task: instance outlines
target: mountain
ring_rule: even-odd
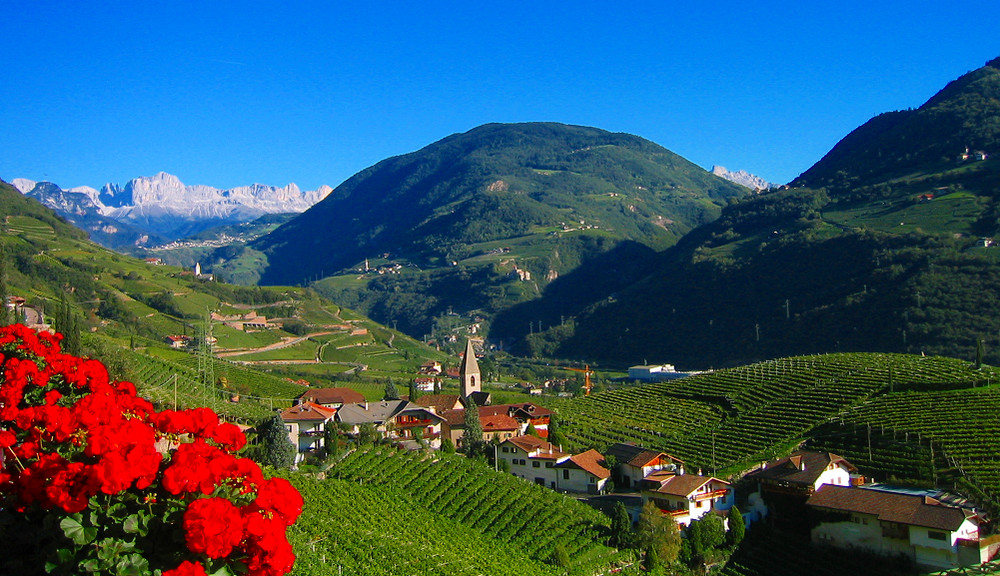
[[[713,174],[720,177],[745,187],[758,191],[777,187],[778,185],[743,170],[733,172],[721,166],[713,166],[712,171]]]
[[[107,184],[99,191],[85,186],[64,190],[52,183],[18,179],[13,180],[13,185],[23,193],[38,200],[91,234],[95,241],[112,248],[120,249],[130,246],[149,246],[191,235],[212,227],[249,221],[266,214],[302,212],[325,197],[332,189],[325,185],[314,191],[303,192],[293,183],[282,188],[257,184],[225,190],[202,185],[185,185],[175,176],[161,172],[154,176],[133,179],[125,185]]]
[[[493,323],[506,331],[490,333],[522,353],[550,357],[568,357],[608,363],[670,362],[686,368],[725,366],[774,357],[841,351],[875,351],[938,354],[972,359],[981,340],[987,360],[1000,362],[1000,250],[996,246],[1000,216],[1000,165],[993,153],[1000,148],[1000,68],[997,59],[949,84],[920,108],[880,115],[851,133],[788,187],[747,198],[725,208],[719,218],[689,233],[676,245],[648,260],[644,276],[608,297],[593,299],[565,318],[540,314],[582,290],[574,273],[558,279],[561,292],[506,310]],[[526,329],[525,316],[548,327],[543,331]]]
[[[594,128],[548,123],[490,124],[443,139],[413,153],[384,160],[348,179],[324,200],[296,218],[248,246],[268,259],[261,284],[292,284],[340,274],[344,281],[318,285],[327,295],[385,321],[401,320],[401,329],[420,335],[432,328],[432,318],[451,308],[464,312],[480,308],[489,314],[514,302],[535,296],[545,284],[597,255],[606,253],[624,241],[639,243],[650,251],[670,246],[690,230],[717,217],[724,205],[748,193],[746,189],[717,177],[664,148],[637,136],[613,133]],[[357,270],[374,274],[373,265],[391,274],[357,283]]]

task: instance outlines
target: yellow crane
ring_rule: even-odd
[[[594,372],[590,370],[589,365],[585,365],[583,369],[571,367],[564,367],[564,369],[577,372],[583,373],[585,377],[584,387],[586,396],[589,396],[592,386],[590,378],[591,374],[594,374]]]

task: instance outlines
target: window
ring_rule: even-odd
[[[595,484],[596,482],[596,481],[595,477],[591,476],[589,478],[589,483],[591,484]]]
[[[509,448],[505,446],[501,448],[501,451],[504,453],[509,453]]]
[[[946,533],[942,532],[932,531],[928,531],[927,535],[929,539],[937,540],[942,541],[946,541],[947,537]]]
[[[552,468],[554,467],[554,463],[552,462],[546,462],[545,465],[546,468]]]
[[[540,462],[536,461],[533,461],[532,463],[532,467],[537,468],[541,467],[540,466]]]
[[[569,469],[563,469],[563,478],[564,480],[568,480],[569,478],[569,473],[570,475]]]

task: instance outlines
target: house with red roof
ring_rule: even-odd
[[[652,500],[665,516],[669,516],[682,527],[689,526],[693,520],[697,520],[710,513],[728,511],[734,504],[735,499],[732,485],[728,482],[713,477],[660,470],[652,473],[645,478],[640,485],[643,504]]]
[[[384,437],[408,448],[418,448],[418,436],[429,446],[436,449],[440,447],[442,417],[436,414],[430,409],[405,400],[384,400],[380,402],[369,402],[346,404],[337,411],[336,421],[344,424],[349,427],[349,434],[359,434],[361,425],[370,424]]]
[[[756,486],[757,490],[749,496],[746,514],[749,521],[753,522],[768,515],[776,525],[804,533],[808,530],[805,504],[807,499],[824,485],[847,486],[863,482],[863,478],[856,476],[857,468],[843,457],[829,452],[798,450],[787,456],[767,463],[745,475],[745,479]]]
[[[646,449],[634,444],[617,443],[609,446],[605,453],[617,460],[617,467],[613,472],[616,485],[625,488],[638,488],[643,480],[654,471],[664,470],[684,474],[684,462],[678,458],[662,452]]]
[[[851,486],[825,485],[809,497],[807,504],[812,517],[811,537],[813,542],[847,550],[863,550],[877,554],[908,557],[921,571],[938,571],[986,562],[996,553],[1000,544],[981,540],[980,525],[983,519],[975,510],[946,504],[930,496]]]
[[[299,396],[301,400],[315,403],[330,408],[339,408],[345,404],[364,403],[366,398],[359,392],[353,389],[345,387],[333,387],[329,388],[316,388],[308,390]]]
[[[333,420],[337,409],[326,407],[316,403],[305,401],[283,411],[280,415],[288,432],[290,441],[295,445],[297,450],[296,463],[304,459],[307,455],[316,453],[324,447],[325,432],[327,424]]]
[[[530,403],[517,403],[513,404],[476,406],[484,433],[483,440],[491,440],[495,438],[502,441],[508,438],[525,434],[530,424],[541,438],[547,438],[549,421],[552,411]],[[457,447],[465,429],[465,411],[464,407],[441,410],[439,413],[444,419],[442,426],[443,435],[450,438]],[[452,395],[440,395],[449,401]],[[512,422],[517,424],[516,429],[512,427]],[[417,399],[418,404],[424,397]]]
[[[564,452],[558,447],[536,436],[524,435],[506,439],[497,448],[497,458],[506,461],[509,469],[512,474],[543,486],[562,491],[597,494],[601,493],[611,472],[603,465],[604,457],[593,449],[577,455]]]

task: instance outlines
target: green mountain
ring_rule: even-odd
[[[746,194],[747,190],[715,176],[650,141],[634,136],[584,127],[547,123],[489,124],[442,139],[414,153],[387,159],[355,175],[310,210],[248,246],[268,258],[261,284],[292,284],[337,275],[342,278],[316,286],[327,294],[382,321],[402,321],[400,328],[421,335],[431,328],[431,319],[451,308],[464,313],[476,309],[489,313],[532,297],[551,280],[628,239],[653,249],[667,248],[693,228],[715,218],[727,202]],[[478,278],[477,287],[493,296],[448,293],[438,288],[461,281],[462,276]],[[370,267],[396,266],[391,279],[356,278],[367,262]],[[384,294],[406,294],[405,302],[394,302]],[[427,310],[414,312],[423,303]]]
[[[786,188],[749,198],[725,208],[718,219],[689,233],[680,243],[658,255],[646,276],[625,289],[558,317],[539,318],[548,294],[538,302],[515,307],[498,317],[493,326],[506,329],[494,335],[514,344],[521,353],[623,364],[670,362],[693,368],[731,365],[786,355],[854,350],[923,353],[972,358],[981,339],[987,360],[1000,362],[999,249],[991,244],[998,233],[1000,164],[991,154],[1000,151],[1000,70],[995,62],[959,78],[918,109],[879,116],[844,138],[828,155]],[[550,327],[541,333],[524,330],[526,315]],[[560,279],[570,290],[579,283],[570,275]]]
[[[39,318],[67,336],[67,346],[79,347],[73,352],[102,358],[116,378],[134,381],[143,394],[160,402],[184,405],[209,405],[228,416],[251,422],[274,413],[272,408],[289,406],[303,390],[302,380],[318,384],[341,378],[373,400],[382,397],[385,378],[408,380],[425,360],[447,361],[447,357],[414,340],[323,299],[307,288],[237,286],[197,277],[190,269],[153,263],[112,252],[88,240],[85,234],[45,207],[0,180],[0,301],[12,296],[25,299],[26,311],[18,310],[14,320],[38,323]],[[212,356],[199,354],[209,311],[229,319],[216,318],[210,323],[215,341]],[[271,325],[265,330],[241,330],[238,320],[249,312],[267,317]],[[172,335],[191,343],[177,350],[166,342]],[[365,368],[370,377],[361,379],[352,373]]]

